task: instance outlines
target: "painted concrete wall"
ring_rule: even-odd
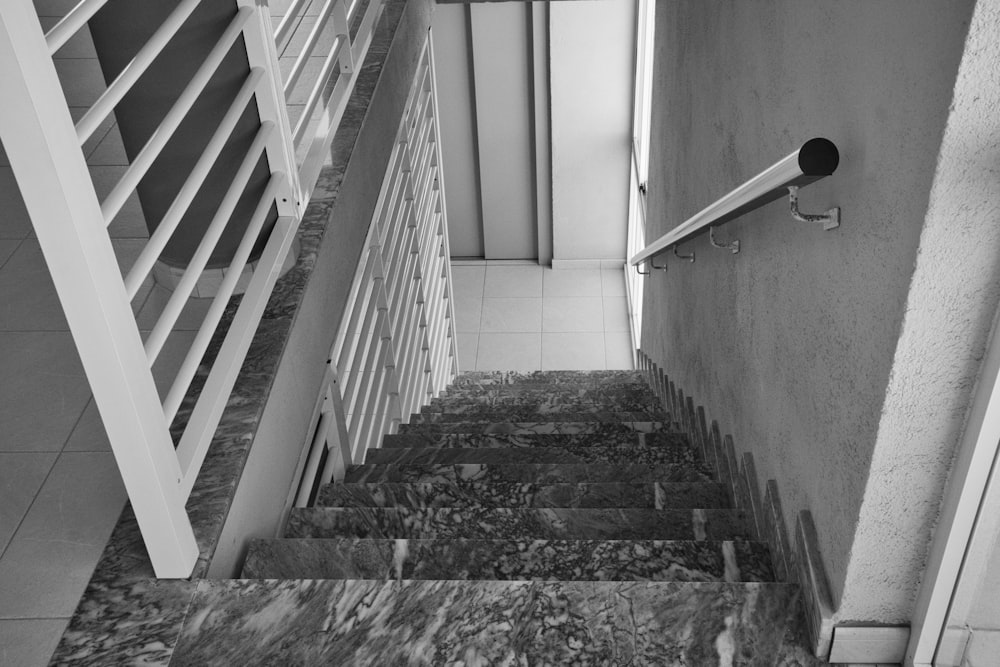
[[[432,31],[437,85],[439,93],[439,105],[443,170],[447,194],[446,211],[449,222],[449,244],[452,256],[483,257],[483,235],[479,201],[478,164],[475,148],[474,106],[469,57],[470,51],[469,37],[466,24],[469,8],[463,5],[438,6],[434,12]]]
[[[947,359],[894,361],[904,313],[920,311],[925,305],[907,301],[937,158],[973,2],[784,0],[771,3],[731,3],[717,0],[658,3],[648,238],[655,238],[815,136],[827,136],[841,148],[838,174],[801,192],[803,211],[842,206],[842,227],[830,232],[790,221],[785,203],[775,202],[724,227],[719,237],[741,239],[740,255],[712,249],[704,237],[684,245],[698,255],[694,265],[669,260],[670,270],[647,278],[645,349],[734,436],[738,447],[753,452],[761,480],[777,479],[788,527],[800,509],[811,510],[840,620],[907,621],[939,491],[919,488],[926,475],[910,480],[906,465],[879,478],[889,503],[877,503],[902,554],[882,550],[859,559],[854,538],[880,431],[885,439],[883,407],[890,374],[907,367],[908,393],[926,396],[931,409],[906,413],[914,426],[879,448],[904,455],[922,428],[963,415],[964,398],[934,395],[938,371],[949,370],[946,388],[960,393]],[[930,436],[938,450],[953,446],[959,424],[949,441]],[[942,451],[928,465],[940,473]],[[924,350],[944,358],[955,350]],[[946,290],[934,299],[954,297]]]
[[[534,176],[532,169],[534,158],[531,136],[532,118],[530,64],[528,57],[528,7],[526,3],[500,2],[471,6],[473,63],[476,84],[475,93],[477,140],[478,145],[484,242],[488,259],[532,259],[537,257],[537,235],[535,221]]]
[[[624,259],[627,222],[635,40],[635,2],[568,1],[550,4],[550,51],[552,156],[553,259]]]

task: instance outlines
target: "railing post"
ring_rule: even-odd
[[[0,108],[0,134],[85,369],[157,577],[180,578],[189,576],[197,560],[198,550],[179,489],[180,469],[117,263],[69,111],[31,0],[3,0],[0,4],[0,88],[4,96]]]
[[[239,7],[251,7],[255,13],[244,30],[244,39],[250,68],[260,67],[266,72],[256,91],[257,108],[261,122],[272,121],[275,125],[276,131],[267,145],[266,152],[271,172],[285,173],[286,179],[276,198],[278,216],[301,218],[307,204],[300,184],[295,152],[283,89],[275,41],[275,35],[267,3],[262,3],[257,0],[236,0]]]

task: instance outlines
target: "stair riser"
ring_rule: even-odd
[[[655,413],[643,412],[595,411],[580,411],[540,412],[529,410],[509,409],[495,412],[481,410],[473,412],[458,413],[444,412],[431,412],[412,415],[408,424],[445,424],[465,422],[474,423],[526,423],[549,422],[625,422],[670,421],[670,416],[660,410]]]
[[[671,464],[676,465],[698,465],[698,459],[694,451],[687,447],[650,447],[637,445],[630,447],[596,446],[569,448],[565,447],[463,448],[386,448],[367,450],[365,464],[448,464],[469,463],[492,464],[515,463],[559,463],[637,465]]]
[[[661,447],[677,447],[692,450],[687,435],[673,432],[637,433],[630,431],[621,431],[612,433],[544,434],[503,434],[423,433],[400,433],[384,436],[381,448],[420,448],[424,447],[447,448],[560,448],[575,449],[593,446],[626,447],[641,445]]]
[[[649,539],[668,540],[723,540],[749,537],[741,513],[729,510],[562,509],[477,509],[446,508],[422,510],[368,508],[363,509],[306,508],[292,511],[286,530],[286,536],[294,538],[341,538],[348,537],[388,539],[598,539],[621,540]]]
[[[473,371],[464,373],[453,381],[452,387],[459,388],[471,386],[502,386],[506,388],[513,386],[579,386],[594,387],[647,386],[641,372],[635,371],[541,371],[529,372],[503,371]]]
[[[413,509],[443,507],[474,508],[478,507],[547,508],[636,508],[659,509],[720,509],[729,507],[729,501],[722,486],[717,484],[671,484],[667,483],[635,484],[564,484],[554,485],[532,484],[506,485],[478,484],[336,484],[323,487],[315,504],[320,507],[396,507]]]
[[[244,578],[279,579],[283,578],[417,580],[610,581],[769,581],[773,579],[765,544],[749,542],[639,541],[609,541],[413,540],[356,540],[259,540],[251,544],[243,573]]]
[[[730,665],[725,656],[736,656],[735,665],[775,665],[796,593],[795,587],[779,584],[583,582],[536,582],[216,581],[200,581],[171,660],[171,667],[212,664],[335,665],[664,665]],[[234,615],[234,608],[251,612]]]
[[[399,429],[400,433],[444,434],[449,433],[484,434],[584,434],[606,435],[626,433],[647,433],[672,431],[672,424],[662,422],[618,422],[614,423],[594,422],[568,422],[496,423],[481,423],[469,422],[434,424],[402,424]]]
[[[601,410],[606,411],[618,411],[663,412],[663,407],[654,396],[645,392],[621,393],[617,395],[601,394],[591,392],[582,394],[554,394],[547,392],[524,393],[512,395],[492,392],[476,396],[467,394],[447,395],[434,399],[430,404],[422,407],[420,411],[425,413],[444,412],[474,412],[486,409],[497,411],[507,409],[530,410],[538,412],[563,412]]]
[[[356,483],[393,482],[476,482],[494,484],[517,484],[540,483],[545,484],[619,482],[625,480],[633,482],[712,482],[710,468],[684,463],[679,465],[664,464],[652,466],[648,465],[572,464],[483,464],[421,465],[412,464],[364,465],[353,466],[345,472],[344,482]]]

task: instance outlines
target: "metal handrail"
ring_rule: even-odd
[[[711,228],[733,220],[748,212],[789,194],[789,189],[809,184],[833,173],[839,164],[839,152],[832,142],[824,138],[814,138],[804,143],[800,148],[714,202],[631,257],[628,262],[633,266],[637,266],[653,257],[705,232]]]

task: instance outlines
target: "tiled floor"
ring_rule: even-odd
[[[464,370],[561,370],[632,369],[632,356],[623,270],[617,269],[569,269],[555,270],[532,263],[454,261],[452,265],[460,368]]]

